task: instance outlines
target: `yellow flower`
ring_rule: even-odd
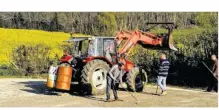
[[[38,30],[34,30],[16,29],[8,29],[0,28],[0,64],[9,64],[10,62],[10,60],[13,49],[23,44],[26,45],[33,45],[42,44],[42,43],[49,46],[51,49],[50,54],[51,52],[50,57],[54,58],[57,53],[60,56],[62,53],[62,49],[59,47],[64,43],[63,41],[68,39],[70,38],[70,34],[69,33],[59,32],[50,32]],[[80,34],[75,34],[72,36],[80,36]]]

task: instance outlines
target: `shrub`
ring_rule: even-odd
[[[49,58],[51,48],[49,46],[42,44],[37,44],[39,45],[32,46],[28,46],[22,45],[18,47],[15,49],[14,50],[12,55],[12,59],[20,70],[21,68],[25,73],[25,75],[27,75],[31,73],[35,74],[38,73],[47,73],[48,69],[50,65],[50,60],[51,62],[50,56]]]
[[[18,69],[16,68],[12,65],[1,65],[0,68],[0,76],[23,76],[24,75],[24,71],[22,69]]]

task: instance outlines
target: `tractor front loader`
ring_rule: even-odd
[[[75,37],[71,36],[71,39],[66,41],[73,44],[72,55],[78,63],[74,64],[71,80],[71,84],[79,84],[80,90],[82,92],[90,95],[91,94],[96,95],[105,93],[106,87],[106,77],[107,73],[112,66],[120,61],[124,62],[125,66],[125,71],[126,71],[123,75],[123,80],[127,85],[128,89],[133,91],[142,92],[147,82],[147,73],[141,68],[136,66],[135,64],[128,60],[126,58],[131,49],[137,44],[141,45],[144,48],[152,49],[167,50],[171,50],[178,51],[173,45],[172,36],[172,28],[171,23],[150,23],[153,24],[163,24],[168,25],[168,33],[164,35],[160,36],[150,32],[143,32],[139,30],[133,31],[121,31],[117,33],[115,37]]]

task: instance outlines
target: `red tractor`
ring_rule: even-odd
[[[75,59],[77,63],[74,64],[71,81],[71,84],[79,84],[81,88],[79,89],[83,92],[87,94],[91,94],[96,95],[105,93],[106,85],[106,77],[107,73],[111,66],[119,61],[124,62],[125,66],[125,71],[126,71],[123,75],[123,82],[127,83],[127,88],[130,90],[139,92],[143,91],[144,87],[147,82],[147,73],[143,69],[138,67],[130,61],[127,60],[126,57],[131,49],[137,44],[141,45],[144,48],[156,49],[177,50],[173,45],[172,38],[172,25],[169,23],[155,23],[158,24],[168,24],[168,33],[164,35],[160,36],[149,32],[143,32],[138,30],[136,31],[121,31],[117,33],[115,37],[75,37],[71,36],[71,39],[65,42],[72,42],[73,44],[72,55]],[[155,24],[154,22],[150,24]]]

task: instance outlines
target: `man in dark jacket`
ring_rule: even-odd
[[[114,100],[110,100],[110,89],[112,88],[115,100],[119,101],[123,101],[122,100],[118,98],[117,92],[115,86],[116,83],[122,83],[122,77],[124,68],[124,64],[121,62],[115,65],[113,65],[113,66],[110,70],[107,75],[107,80],[106,95],[106,101],[104,102],[110,102]]]
[[[170,65],[168,60],[166,59],[166,55],[162,53],[160,56],[160,62],[158,75],[157,82],[162,91],[161,95],[166,95],[167,94],[166,89],[166,79],[168,75],[169,68],[169,64]]]
[[[215,79],[218,78],[218,61],[216,57],[216,55],[212,55],[211,58],[214,63],[212,70],[214,76],[217,77],[215,78],[213,77],[210,78],[209,84],[207,90],[209,92],[210,92],[214,89],[217,93],[218,89],[218,81],[219,80]]]

